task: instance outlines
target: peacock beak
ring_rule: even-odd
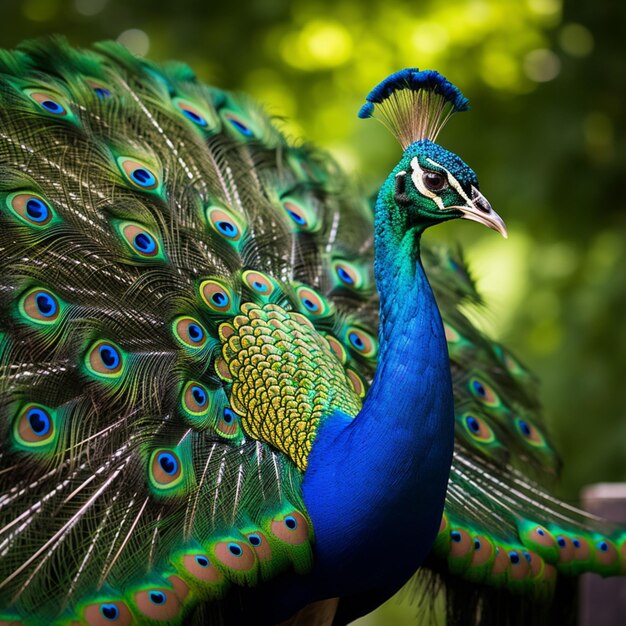
[[[505,238],[509,238],[506,226],[502,219],[492,208],[489,202],[480,192],[476,187],[472,186],[470,201],[467,205],[458,207],[463,213],[461,218],[481,223],[498,232]]]

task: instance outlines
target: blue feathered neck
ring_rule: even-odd
[[[439,312],[419,258],[420,229],[407,227],[406,216],[394,203],[394,173],[381,189],[376,207],[376,280],[381,299],[380,353],[375,378],[359,415],[353,420],[341,414],[332,415],[318,432],[303,483],[303,495],[316,533],[314,581],[320,597],[359,592],[392,594],[414,572],[429,551],[440,523],[452,455],[454,423],[452,390],[446,342]]]

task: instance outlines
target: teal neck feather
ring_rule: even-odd
[[[419,242],[425,226],[418,221],[416,207],[404,208],[397,206],[394,199],[395,170],[381,189],[376,206],[376,279],[381,301],[380,352],[376,374],[361,411],[354,421],[336,413],[322,426],[313,447],[303,485],[305,501],[313,522],[316,536],[316,564],[314,574],[322,595],[361,591],[393,591],[406,581],[430,550],[440,522],[453,449],[454,425],[452,388],[446,342],[439,312],[419,258]]]

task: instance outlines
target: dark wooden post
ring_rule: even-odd
[[[586,574],[581,577],[580,588],[580,605],[579,622],[580,626],[624,626],[626,622],[626,577],[603,578],[595,574]],[[602,483],[585,487],[582,493],[582,499],[583,507],[590,513],[621,524],[626,524],[626,483]]]

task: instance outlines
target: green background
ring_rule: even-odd
[[[626,480],[626,247],[626,57],[625,53],[626,3],[609,0],[452,0],[401,2],[390,0],[241,0],[237,2],[180,0],[174,2],[106,0],[4,0],[0,6],[1,45],[10,49],[22,39],[62,32],[77,46],[104,39],[119,39],[133,50],[157,60],[175,58],[189,63],[204,80],[226,88],[247,90],[266,104],[271,113],[288,118],[284,128],[295,137],[306,137],[332,151],[338,160],[357,176],[365,190],[372,192],[400,157],[400,149],[378,123],[358,121],[356,113],[369,89],[384,76],[406,65],[437,69],[458,85],[474,104],[471,112],[454,118],[439,141],[462,156],[479,175],[482,190],[509,226],[509,241],[467,222],[440,227],[432,236],[463,242],[470,263],[490,306],[483,323],[490,332],[510,345],[519,358],[539,374],[546,418],[565,463],[559,494],[574,503],[582,484]],[[402,624],[414,610],[392,605],[367,620],[367,624]]]

